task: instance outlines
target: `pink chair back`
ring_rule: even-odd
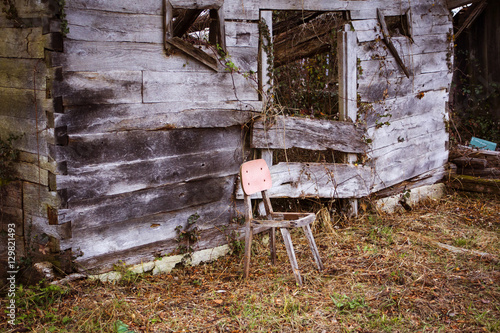
[[[265,160],[261,159],[257,159],[245,163],[241,165],[240,172],[241,181],[243,190],[246,195],[251,195],[258,192],[270,189],[272,187],[272,183],[270,171]]]

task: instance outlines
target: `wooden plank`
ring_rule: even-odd
[[[254,46],[244,47],[234,46],[230,46],[226,48],[228,59],[230,59],[238,69],[240,73],[239,75],[250,73],[257,73],[259,64],[259,60],[258,56],[259,52],[259,48]],[[253,74],[247,79],[254,82],[252,82],[256,87],[258,79],[256,74]]]
[[[97,199],[81,207],[71,207],[66,210],[59,210],[59,222],[72,221],[73,232],[77,233],[83,229],[102,227],[116,223],[121,224],[125,221],[167,212],[179,211],[191,207],[195,207],[204,204],[217,202],[229,198],[225,195],[228,189],[232,189],[234,185],[234,176],[222,178],[211,178],[151,188]]]
[[[350,122],[339,122],[324,120],[293,117],[277,117],[272,119],[267,119],[267,125],[262,119],[254,122],[251,140],[251,147],[265,149],[283,149],[296,147],[313,150],[322,150],[331,149],[345,152],[362,153],[367,149],[367,144],[363,141],[364,129]]]
[[[39,217],[48,221],[47,206],[55,207],[59,207],[59,200],[57,196],[56,192],[50,192],[47,186],[32,183],[28,182],[23,182],[23,207],[25,215],[27,215]]]
[[[67,161],[68,172],[84,172],[106,167],[102,164],[110,164],[152,159],[168,156],[199,153],[231,146],[236,147],[241,144],[241,126],[235,126],[227,128],[205,129],[186,129],[178,130],[165,128],[155,131],[137,131],[110,133],[97,135],[70,136],[69,146],[57,146],[54,153],[56,161]]]
[[[227,20],[248,20],[257,21],[259,20],[260,0],[247,0],[243,1],[226,1],[223,6],[224,16]]]
[[[381,80],[371,80],[368,82],[364,80],[359,80],[358,92],[361,98],[361,102],[366,102],[370,103],[382,101],[389,99],[406,96],[412,94],[416,95],[422,92],[443,90],[444,89],[449,90],[450,84],[451,84],[452,74],[447,71],[442,72],[420,74],[409,79],[404,77],[389,78],[385,81]]]
[[[141,71],[110,71],[108,72],[66,72],[63,74],[64,78],[64,82],[54,82],[53,96],[63,96],[63,105],[69,105],[102,104],[127,103],[138,103],[142,102],[142,82],[143,76]]]
[[[105,11],[99,11],[84,9],[72,9],[66,11],[66,19],[68,23],[69,32],[66,37],[72,40],[99,42],[130,42],[163,44],[163,15],[149,15],[137,13],[124,13]]]
[[[0,57],[13,58],[29,58],[44,59],[44,52],[45,40],[42,35],[42,27],[36,28],[26,28],[22,29],[16,28],[4,28],[0,29],[0,39],[3,43],[0,43]]]
[[[215,71],[218,71],[218,59],[194,46],[193,44],[182,39],[178,37],[172,37],[165,42],[189,55],[203,64]]]
[[[191,0],[169,0],[173,8],[186,9],[216,9],[220,8],[223,4],[225,0],[196,0],[198,1],[194,2]]]
[[[401,182],[423,174],[429,171],[443,166],[447,163],[448,155],[448,151],[437,152],[433,151],[424,155],[408,157],[401,161],[401,163],[396,163],[385,168],[375,168],[374,172],[373,187],[373,191],[377,191],[399,183]]]
[[[47,143],[53,136],[53,130],[46,128],[44,119],[40,119],[38,123],[39,129],[42,129],[37,136],[36,131],[37,125],[35,119],[28,119],[18,118],[0,115],[0,136],[5,140],[9,133],[18,136],[22,136],[17,140],[13,141],[13,146],[14,148],[22,151],[45,156],[48,154]]]
[[[360,119],[364,121],[369,128],[377,125],[386,121],[393,122],[405,118],[428,113],[433,114],[440,114],[445,115],[446,106],[449,96],[448,92],[445,90],[439,90],[437,91],[428,91],[424,93],[385,100],[380,103],[374,103],[370,104],[370,109],[360,116]]]
[[[170,254],[176,250],[179,244],[176,240],[175,226],[185,226],[190,215],[195,211],[200,215],[199,220],[202,226],[200,233],[200,239],[193,246],[196,250],[209,249],[222,244],[226,244],[230,234],[243,234],[242,226],[229,224],[223,233],[219,225],[214,226],[215,221],[228,221],[238,213],[226,202],[218,204],[214,203],[203,205],[180,211],[149,216],[141,219],[126,221],[120,224],[110,225],[92,229],[83,229],[73,233],[73,239],[69,242],[62,242],[61,247],[72,247],[75,252],[79,248],[81,256],[76,259],[81,269],[98,268],[103,270],[112,269],[117,257],[129,264],[152,261],[161,256]]]
[[[259,42],[259,30],[258,23],[254,22],[240,21],[229,21],[225,23],[226,29],[226,42],[227,46],[249,47],[247,46],[257,47]]]
[[[500,194],[500,179],[488,179],[476,177],[465,175],[455,175],[451,177],[449,184],[453,188],[465,191],[487,193]]]
[[[212,71],[203,65],[186,55],[181,53],[168,56],[165,53],[163,44],[138,43],[122,42],[90,42],[66,40],[64,45],[65,49],[65,53],[54,52],[50,53],[52,65],[63,67],[65,71],[139,71],[208,71]]]
[[[143,90],[144,102],[149,103],[176,101],[205,101],[210,102],[228,100],[258,100],[257,88],[252,81],[238,74],[231,75],[231,73],[213,73],[171,72],[167,73],[146,71],[144,74],[144,88]]]
[[[273,187],[267,192],[271,198],[287,197],[292,198],[316,197],[327,198],[358,198],[366,196],[370,193],[372,175],[371,174],[371,167],[349,165],[349,164],[304,163],[303,163],[279,163],[270,167],[273,184]],[[243,197],[243,193],[239,184],[235,195],[239,199]],[[259,198],[261,194],[255,194],[251,198]]]
[[[139,2],[132,0],[73,0],[66,3],[65,9],[68,13],[72,9],[88,10],[87,9],[104,11],[139,14],[158,15],[162,15],[162,1],[152,0],[144,0]]]
[[[140,130],[157,130],[169,128],[173,129],[190,128],[208,128],[227,127],[245,124],[253,117],[259,114],[261,108],[261,103],[219,102],[208,103],[202,102],[189,103],[181,102],[142,104],[120,104],[72,106],[67,107],[64,114],[58,114],[55,119],[55,127],[67,126],[68,133],[73,135],[105,133]]]
[[[367,137],[372,138],[371,149],[375,150],[401,142],[412,140],[413,138],[443,130],[445,130],[445,121],[444,114],[434,113],[436,114],[423,114],[397,120],[391,122],[389,118],[390,125],[384,125],[378,128],[378,126],[368,128],[367,133]]]
[[[366,10],[372,10],[379,7],[387,7],[388,10],[398,9],[399,10],[406,10],[408,7],[408,3],[402,2],[393,3],[393,1],[377,0],[368,1],[366,0],[353,0],[333,1],[311,0],[298,1],[288,0],[262,0],[260,6],[261,9],[279,10],[293,10],[328,11]]]
[[[240,147],[229,147],[225,149],[212,150],[200,153],[153,159],[155,160],[135,161],[128,163],[117,163],[103,169],[101,168],[85,172],[72,173],[66,176],[61,175],[57,176],[57,189],[66,189],[66,200],[71,204],[89,199],[136,191],[148,188],[190,181],[203,178],[218,178],[238,174],[239,166],[242,159]]]
[[[46,94],[45,90],[22,89],[14,88],[6,88],[0,87],[0,100],[2,104],[2,110],[0,111],[0,115],[21,119],[34,119],[38,118],[41,122],[45,117],[44,107],[48,106],[45,100]]]
[[[40,168],[35,164],[19,162],[15,166],[15,174],[18,179],[41,185],[48,186],[48,171],[44,169]]]
[[[339,119],[342,121],[356,121],[357,111],[357,70],[356,41],[356,33],[349,30],[350,26],[346,25],[343,31],[338,33],[337,41],[338,45],[339,77]]]
[[[9,88],[28,89],[32,90],[35,89],[44,91],[46,87],[46,79],[45,74],[47,69],[43,61],[35,59],[2,58],[0,58],[0,87]]]

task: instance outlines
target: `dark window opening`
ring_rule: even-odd
[[[386,16],[384,17],[390,37],[398,37],[403,36],[412,38],[411,33],[409,21],[409,17],[408,13],[403,15],[391,16]]]
[[[273,16],[274,76],[274,99],[282,107],[285,115],[306,116],[335,120],[339,119],[337,33],[347,22],[344,12],[296,11],[274,11]]]

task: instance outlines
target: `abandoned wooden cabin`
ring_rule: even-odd
[[[120,261],[131,264],[150,261],[178,250],[178,233],[196,224],[196,243],[191,244],[194,250],[210,249],[227,243],[232,231],[241,229],[235,219],[242,215],[242,194],[238,184],[239,165],[245,160],[263,156],[271,165],[274,186],[270,197],[345,199],[355,211],[357,199],[374,194],[391,192],[391,188],[406,182],[406,189],[438,182],[443,176],[448,158],[447,103],[452,75],[453,35],[450,5],[444,0],[300,0],[190,0],[70,0],[62,1],[12,0],[4,2],[0,20],[0,138],[19,153],[11,162],[13,181],[1,187],[1,203],[2,239],[14,236],[7,230],[15,224],[16,256],[56,262],[64,269],[105,271]],[[2,249],[2,260],[6,260],[7,248]]]

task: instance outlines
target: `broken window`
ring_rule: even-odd
[[[404,36],[412,38],[410,16],[410,11],[402,15],[390,16],[384,16],[386,24],[390,37],[395,37]]]
[[[192,4],[189,8],[182,5],[176,6],[175,1],[171,1],[165,0],[165,46],[167,50],[177,49],[196,59],[214,70],[218,70],[218,55],[226,52],[224,21],[222,7],[223,1],[219,0],[210,1],[206,1],[201,5]]]
[[[274,11],[272,24],[274,51],[274,86],[275,100],[283,109],[286,115],[308,116],[338,120],[339,111],[338,102],[338,67],[337,44],[337,32],[347,21],[343,12],[299,11]]]

